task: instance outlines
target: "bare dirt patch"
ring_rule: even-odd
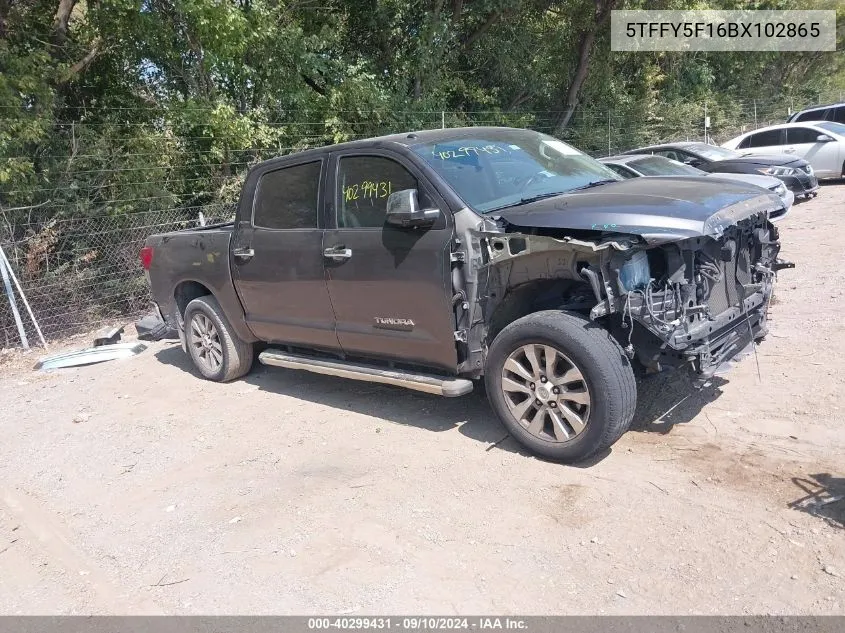
[[[536,459],[520,451],[493,417],[481,394],[450,401],[387,387],[262,367],[242,380],[224,386],[199,380],[178,345],[162,341],[133,359],[46,375],[28,370],[38,354],[4,363],[0,373],[0,599],[3,613],[633,613],[842,613],[845,608],[845,414],[845,289],[842,283],[845,184],[826,185],[816,200],[797,205],[781,224],[784,256],[798,268],[781,272],[768,340],[751,356],[710,388],[694,393],[683,376],[659,376],[642,382],[635,426],[610,452],[581,467],[565,467]]]

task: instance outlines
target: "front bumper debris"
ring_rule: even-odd
[[[752,351],[754,343],[764,337],[768,332],[765,315],[766,306],[763,305],[745,315],[723,331],[711,337],[702,345],[686,350],[684,355],[693,362],[695,373],[693,380],[693,384],[698,387],[705,386],[713,376],[724,371],[730,367],[730,361],[737,360],[747,352]]]

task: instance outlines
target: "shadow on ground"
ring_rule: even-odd
[[[637,405],[631,429],[637,431],[665,434],[669,433],[675,425],[690,422],[701,413],[703,407],[717,399],[722,393],[721,386],[728,384],[726,380],[717,376],[712,379],[710,385],[699,389],[693,386],[690,375],[683,371],[675,371],[637,379]]]
[[[821,518],[831,525],[836,527],[845,528],[845,478],[832,476],[828,472],[800,477],[793,477],[792,481],[804,494],[799,498],[788,505],[789,507]]]
[[[244,383],[254,385],[263,390],[337,409],[379,418],[395,424],[410,425],[437,433],[456,428],[465,436],[487,445],[486,450],[502,449],[528,456],[529,452],[518,445],[498,421],[487,403],[483,387],[479,385],[471,395],[459,398],[445,398],[391,386],[349,380],[302,371],[265,367],[257,363],[251,373],[240,380]],[[691,421],[706,404],[714,400],[721,393],[717,386],[726,382],[717,378],[713,386],[700,391],[693,388],[686,374],[677,373],[663,374],[638,381],[638,404],[632,426],[633,431],[669,433],[674,425]],[[174,366],[201,379],[190,360],[177,343],[156,351],[156,358],[163,363]],[[581,464],[588,467],[601,461],[610,454],[608,450]]]

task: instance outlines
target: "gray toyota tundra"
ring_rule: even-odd
[[[233,223],[153,235],[140,252],[159,317],[178,330],[184,349],[205,379],[228,382],[249,372],[256,354],[260,363],[403,387],[449,397],[467,395],[482,378],[493,410],[517,441],[536,453],[563,462],[580,461],[612,445],[630,426],[636,403],[635,371],[651,373],[670,368],[686,368],[705,384],[722,365],[766,335],[766,316],[777,271],[792,265],[779,259],[778,231],[766,217],[783,206],[779,196],[749,184],[710,177],[669,177],[622,180],[601,163],[551,136],[523,129],[478,127],[397,134],[300,152],[260,163],[248,172]]]

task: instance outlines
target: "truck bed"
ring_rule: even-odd
[[[197,293],[196,289],[201,286],[215,295],[228,314],[243,321],[242,307],[234,289],[230,259],[230,244],[235,224],[231,222],[201,227],[197,227],[149,236],[145,245],[154,248],[149,273],[152,297],[170,323],[174,325],[177,301],[193,298]]]

